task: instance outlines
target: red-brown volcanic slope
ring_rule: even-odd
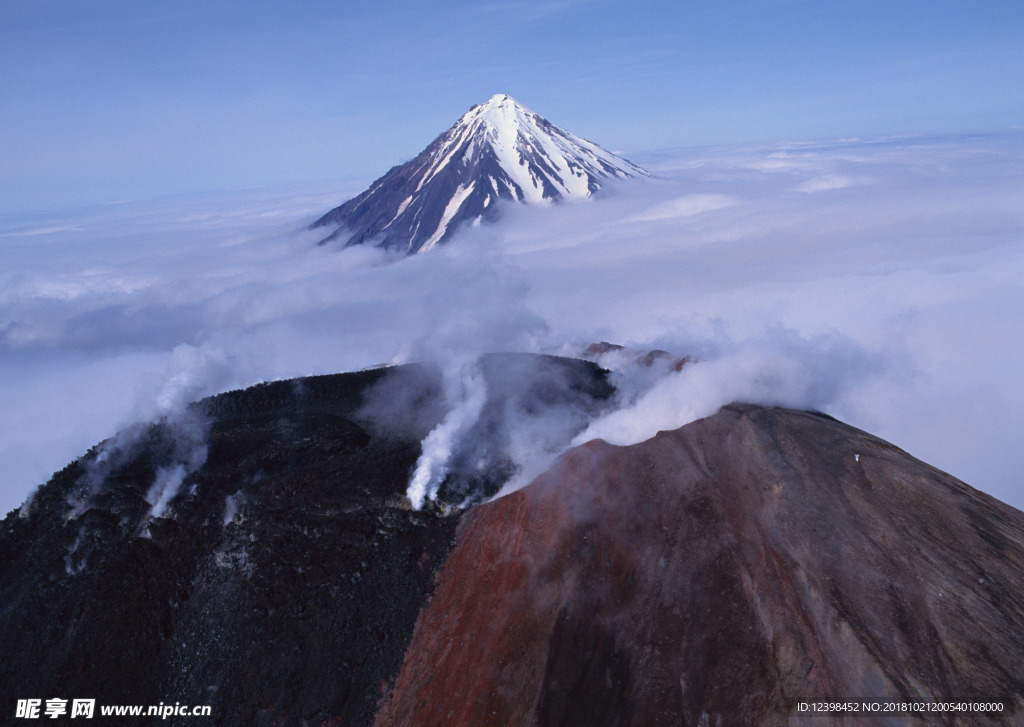
[[[396,683],[376,719],[376,725],[554,725],[1023,724],[1024,709],[1024,515],[872,436],[812,413],[733,405],[706,419],[631,447],[615,447],[599,441],[573,449],[528,488],[476,508],[465,517],[432,599],[421,615]],[[1003,702],[1002,713],[821,717],[798,711],[798,702],[845,701]]]

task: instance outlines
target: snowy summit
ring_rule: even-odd
[[[590,197],[608,179],[649,176],[645,170],[556,126],[508,96],[500,94],[472,108],[409,163],[395,167],[371,185],[369,189],[319,218],[311,227],[336,226],[336,230],[321,242],[343,240],[346,245],[370,244],[411,253],[424,252],[449,238],[460,224],[494,220],[497,199],[529,203],[547,203],[564,198]]]

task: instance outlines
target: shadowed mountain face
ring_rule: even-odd
[[[868,435],[812,413],[739,406],[638,445],[621,449],[597,441],[572,450],[529,487],[468,512],[429,605],[420,618],[393,691],[376,725],[562,725],[1021,724],[1024,707],[1024,515]],[[1004,702],[1003,713],[824,717],[798,712],[799,702],[939,702],[950,701]]]
[[[414,366],[271,383],[203,400],[180,417],[123,432],[55,475],[20,512],[12,512],[0,525],[0,724],[14,720],[17,699],[96,699],[98,705],[210,704],[214,720],[183,720],[184,724],[253,725],[369,725],[388,682],[397,672],[416,619],[452,542],[461,512],[451,505],[503,484],[498,476],[482,477],[478,462],[499,462],[507,477],[510,470],[499,413],[526,408],[539,415],[552,408],[576,410],[581,427],[612,393],[603,372],[591,363],[546,357],[492,355],[479,364],[488,395],[472,438],[473,467],[454,464],[447,487],[421,511],[411,511],[404,493],[427,433],[443,419],[446,409],[440,371]],[[176,724],[156,718],[131,718],[137,725]]]
[[[133,718],[133,724],[301,725],[544,725],[1021,724],[1024,705],[1024,515],[858,430],[813,413],[739,406],[635,446],[617,448],[598,441],[570,450],[531,486],[464,511],[457,505],[481,500],[515,469],[516,436],[550,447],[569,438],[608,405],[612,392],[604,371],[589,362],[503,354],[484,358],[476,371],[487,391],[476,417],[451,450],[446,477],[421,511],[411,510],[405,493],[427,441],[453,410],[441,372],[421,365],[278,382],[206,399],[176,419],[131,429],[71,464],[0,525],[0,709],[9,721],[18,698],[95,698],[100,705],[210,704],[212,720]],[[943,702],[1003,702],[1003,712],[832,718],[800,713],[798,703],[818,701]]]
[[[174,465],[179,436],[170,422],[141,428],[123,443],[109,443],[66,468],[36,495],[23,518],[12,512],[0,530],[0,643],[0,691],[4,721],[13,717],[16,698],[95,698],[100,705],[176,703],[212,706],[216,721],[189,720],[187,724],[271,725],[279,715],[313,724],[365,724],[374,714],[381,681],[395,672],[417,614],[432,585],[432,573],[448,552],[458,517],[401,508],[403,483],[419,452],[416,438],[378,430],[357,416],[364,389],[383,380],[384,372],[374,372],[276,383],[217,397],[193,409],[192,417],[206,422],[207,457],[161,517],[152,518],[146,494],[160,471]],[[133,724],[169,724],[156,718],[133,718]]]

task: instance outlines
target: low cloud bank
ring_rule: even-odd
[[[1024,456],[1018,448],[1024,417],[1024,351],[1024,211],[1020,204],[1024,133],[1010,131],[988,135],[689,150],[638,159],[661,177],[622,186],[593,201],[542,208],[507,207],[501,225],[463,230],[447,247],[396,262],[374,249],[317,247],[304,225],[357,189],[164,201],[0,220],[0,453],[4,464],[0,510],[15,508],[56,469],[124,426],[179,410],[186,401],[259,381],[416,360],[433,360],[457,383],[460,371],[482,351],[529,351],[578,355],[592,342],[604,340],[696,358],[679,372],[620,367],[621,408],[590,423],[578,439],[597,436],[625,444],[680,425],[733,400],[816,408],[874,433],[1018,507],[1024,506]]]

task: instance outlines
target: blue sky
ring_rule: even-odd
[[[0,14],[0,213],[191,192],[348,178],[369,179],[415,154],[470,106],[497,92],[507,92],[555,122],[611,149],[639,155],[657,149],[715,144],[998,129],[1020,124],[1024,108],[1024,2],[739,0],[731,2],[612,2],[601,0],[549,2],[131,2],[115,0],[3,0]]]
[[[730,400],[750,400],[823,409],[1021,507],[1024,341],[1024,207],[1020,204],[1024,148],[1024,3],[752,0],[676,3],[573,0],[546,3],[130,2],[123,0],[0,0],[0,433],[0,515],[96,441],[197,398],[264,380],[356,369],[386,362],[504,350],[576,351],[570,347],[605,340],[696,355],[705,364],[623,415],[628,422],[670,428]],[[471,106],[506,92],[558,124],[649,166],[660,178],[594,204],[510,211],[499,229],[469,229],[460,245],[384,267],[373,249],[326,250],[304,226],[420,150]]]

